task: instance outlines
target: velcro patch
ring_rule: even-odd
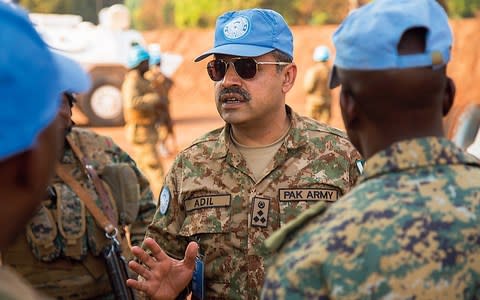
[[[322,188],[298,189],[292,188],[294,189],[279,189],[279,200],[282,201],[323,201],[332,202],[336,201],[339,197],[339,191],[335,189]]]
[[[217,207],[225,207],[230,206],[231,199],[231,195],[227,194],[228,195],[209,195],[198,197],[193,198],[185,201],[185,207],[187,212],[199,209]]]

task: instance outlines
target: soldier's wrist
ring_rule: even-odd
[[[185,300],[190,295],[191,291],[191,280],[189,283],[175,299],[176,300]]]

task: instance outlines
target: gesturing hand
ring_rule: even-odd
[[[151,256],[141,248],[136,246],[132,247],[132,253],[144,264],[142,265],[134,261],[129,261],[129,268],[145,279],[141,280],[127,279],[127,285],[144,293],[153,300],[166,300],[175,299],[189,283],[192,278],[195,265],[195,259],[199,247],[197,243],[193,242],[189,243],[185,252],[184,260],[177,260],[168,256],[152,238],[147,238],[144,242],[145,247],[151,251]]]

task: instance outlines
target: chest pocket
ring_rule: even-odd
[[[330,204],[334,202],[339,198],[341,194],[339,190],[332,186],[325,186],[327,187],[309,188],[284,188],[279,189],[280,226],[284,225],[296,217],[311,206],[321,201]]]
[[[229,282],[229,276],[225,276],[225,270],[235,270],[234,264],[238,262],[232,262],[224,258],[232,254],[232,244],[231,240],[232,222],[230,200],[230,195],[224,196],[208,196],[195,198],[185,201],[186,213],[186,217],[178,235],[185,237],[188,240],[193,240],[198,242],[200,246],[200,250],[205,256],[205,260],[209,262],[205,264],[205,276],[209,278],[208,284],[224,284]]]
[[[60,239],[62,243],[62,251],[64,256],[79,260],[85,257],[87,253],[87,240],[85,235],[86,231],[86,225],[85,206],[75,194],[66,185],[60,184],[55,184],[54,187],[57,194],[57,216],[58,228],[60,235]]]
[[[53,260],[60,256],[61,248],[60,242],[57,238],[57,234],[58,232],[56,223],[53,214],[43,204],[27,225],[26,228],[26,237],[34,255],[39,260],[48,262]]]
[[[43,205],[26,227],[27,233],[27,239],[34,255],[41,261],[51,261],[61,256],[79,260],[83,259],[86,255],[88,250],[86,234],[86,224],[85,207],[78,197],[65,185],[57,183],[53,185],[57,196],[57,210],[48,209]]]

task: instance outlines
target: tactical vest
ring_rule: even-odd
[[[4,263],[11,265],[35,287],[48,295],[65,299],[88,299],[110,294],[111,289],[103,259],[99,256],[101,252],[109,243],[104,232],[97,224],[81,200],[68,185],[56,176],[52,185],[56,195],[55,199],[50,199],[43,202],[39,209],[26,227],[26,234],[18,239],[13,246],[2,253]],[[86,131],[75,131],[71,133],[72,140],[76,143],[85,144],[94,143],[97,151],[82,151],[89,159],[99,163],[97,172],[101,174],[105,170],[112,170],[104,165],[113,163],[112,158],[113,149],[109,149],[112,144],[99,141]],[[71,163],[73,175],[92,196],[101,208],[101,203],[98,197],[93,184],[83,172],[81,165],[77,158]],[[126,216],[118,212],[117,201],[112,200],[110,204],[113,208],[115,215],[120,217],[124,223],[132,223],[132,216]],[[110,199],[117,199],[112,192],[109,184],[115,184],[115,179],[102,180]],[[127,241],[123,238],[122,247],[125,257],[132,258]],[[137,207],[129,207],[136,216],[138,210],[138,198],[136,198]],[[137,177],[130,179],[132,183]],[[121,207],[122,211],[129,208]]]
[[[127,74],[122,89],[124,105],[124,116],[126,123],[132,123],[145,126],[154,126],[156,121],[156,115],[154,107],[149,107],[144,104],[151,103],[160,102],[159,96],[152,87],[150,81],[144,78],[135,70],[128,72]]]

